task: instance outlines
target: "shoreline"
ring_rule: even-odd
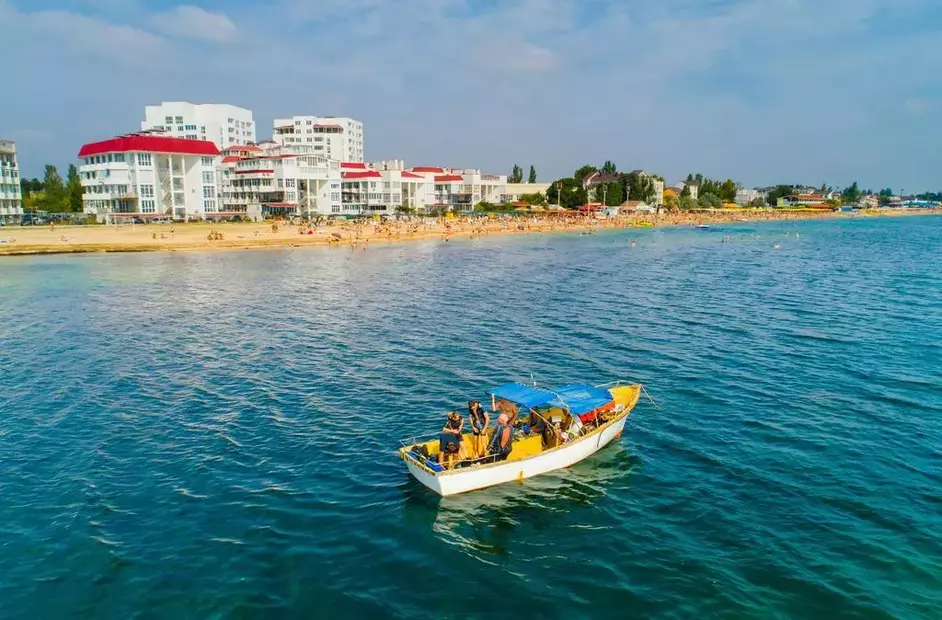
[[[524,215],[512,220],[493,218],[469,218],[392,222],[343,222],[317,227],[303,227],[281,223],[276,228],[270,223],[202,223],[107,226],[103,225],[83,226],[0,228],[0,256],[29,256],[55,254],[170,252],[272,249],[323,246],[344,246],[367,249],[370,243],[401,242],[517,234],[580,232],[604,230],[655,228],[783,221],[797,221],[926,215],[941,215],[942,210],[896,210],[864,211],[857,213],[741,209],[703,213],[663,213],[659,216],[647,215],[619,216],[607,219],[594,219],[539,215]],[[222,239],[209,239],[214,233],[221,233]]]

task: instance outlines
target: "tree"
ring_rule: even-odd
[[[773,207],[778,205],[778,199],[791,195],[795,193],[794,187],[790,185],[778,185],[769,192],[766,200],[768,205]]]
[[[601,198],[602,202],[607,206],[616,206],[620,205],[625,201],[624,194],[624,186],[622,182],[608,182],[601,184],[595,191],[596,198]]]
[[[69,198],[64,184],[62,179],[54,165],[46,165],[43,184],[43,189],[42,209],[51,212],[65,212],[69,210]]]
[[[762,208],[766,206],[766,202],[763,198],[759,197],[752,200],[748,205],[749,207],[754,208]]]
[[[609,174],[613,174],[617,171],[616,166],[612,161],[608,160],[602,165],[601,171],[603,173]]]
[[[546,205],[547,203],[546,197],[542,193],[538,193],[522,194],[519,199],[520,201],[529,205]]]
[[[855,204],[860,200],[861,193],[858,187],[858,183],[854,181],[851,186],[845,189],[842,193],[842,198],[845,203],[850,204]]]
[[[718,197],[723,201],[729,203],[736,202],[737,184],[729,178],[719,187]]]
[[[696,209],[699,208],[698,201],[692,198],[688,190],[685,196],[683,192],[679,200],[680,206],[681,209],[686,210]]]
[[[578,181],[581,185],[589,175],[599,172],[598,168],[590,165],[585,165],[578,169],[574,173],[573,178]]]
[[[691,197],[691,193],[690,186],[686,184],[685,184],[680,194],[681,199],[685,197]]]
[[[81,212],[83,209],[83,202],[82,200],[83,190],[77,169],[74,164],[70,164],[68,171],[66,188],[68,196],[69,210],[73,212]]]
[[[396,213],[406,215],[410,215],[414,213],[415,209],[409,205],[408,200],[403,200],[401,204],[396,209]]]
[[[702,207],[715,209],[718,208],[722,208],[723,202],[721,198],[715,194],[711,193],[706,193],[699,196],[699,200],[698,201]]]
[[[664,201],[665,207],[672,211],[678,210],[680,207],[680,200],[674,192],[665,194]],[[689,191],[688,194],[689,197]]]
[[[649,177],[636,172],[632,172],[622,176],[622,182],[628,189],[628,199],[651,203],[656,197],[656,190],[653,180]]]
[[[509,179],[507,180],[511,183],[515,183],[517,184],[522,183],[523,177],[523,171],[521,167],[515,164]]]
[[[570,178],[557,179],[550,186],[547,192],[547,197],[551,204],[556,204],[571,209],[579,207],[587,202],[587,193],[583,186],[582,179]]]
[[[528,183],[536,183],[537,181],[537,174],[534,166],[532,164],[530,167],[528,178]]]

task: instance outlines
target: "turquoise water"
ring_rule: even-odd
[[[369,247],[237,252],[16,258],[0,261],[0,614],[3,618],[580,617],[737,618],[942,618],[942,218],[917,217],[598,233],[594,235],[521,236]],[[642,401],[620,441],[570,470],[442,501],[409,479],[394,453],[399,438],[440,428],[444,413],[505,379],[530,379],[540,382],[642,380],[661,407]]]

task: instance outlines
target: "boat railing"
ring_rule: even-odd
[[[633,381],[627,380],[617,380],[601,384],[595,385],[595,387],[608,389],[608,388],[628,386],[641,385],[640,382]]]
[[[409,437],[399,440],[401,447],[410,447],[418,443],[425,443],[439,438],[441,434],[440,432],[436,432]]]

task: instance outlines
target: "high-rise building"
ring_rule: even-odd
[[[339,117],[296,116],[291,118],[274,120],[273,139],[278,145],[290,147],[301,153],[307,153],[345,162],[364,162],[364,142],[363,123],[349,118]]]
[[[212,142],[177,138],[154,134],[128,134],[99,142],[83,145],[78,154],[80,161],[79,172],[83,190],[83,209],[85,213],[96,216],[100,221],[133,217],[147,218],[164,217],[179,219],[201,219],[220,210],[216,169],[221,160],[219,151]]]
[[[0,223],[10,223],[20,221],[23,214],[20,178],[16,155],[15,142],[7,140],[0,140]]]
[[[145,119],[141,124],[141,130],[160,131],[173,137],[213,142],[219,150],[232,146],[256,142],[256,128],[251,110],[227,104],[196,104],[185,102],[164,102],[159,105],[145,106]]]

